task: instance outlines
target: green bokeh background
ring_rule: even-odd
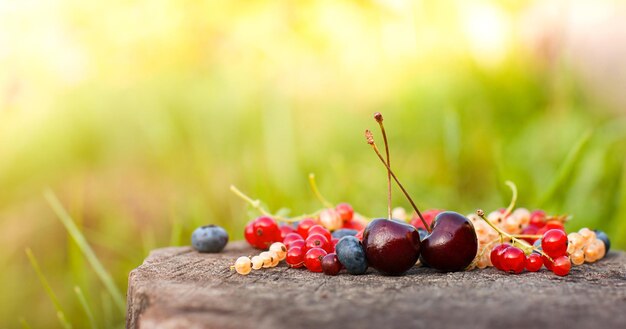
[[[320,208],[307,185],[307,174],[314,171],[323,194],[333,202],[349,201],[358,212],[372,217],[386,214],[386,172],[365,142],[363,130],[376,127],[371,114],[379,110],[385,115],[394,169],[421,208],[442,208],[468,213],[480,208],[491,210],[508,205],[509,193],[503,181],[516,181],[520,193],[519,206],[574,216],[566,226],[571,231],[585,226],[607,230],[616,248],[626,248],[626,134],[625,105],[609,101],[593,91],[605,86],[589,85],[556,33],[538,46],[525,34],[525,27],[540,26],[543,21],[528,21],[539,2],[515,1],[105,1],[26,1],[0,7],[1,44],[7,51],[0,53],[0,276],[0,328],[18,327],[20,317],[33,327],[58,327],[55,311],[23,251],[30,246],[74,328],[90,326],[73,289],[81,287],[100,327],[123,327],[124,314],[116,310],[107,291],[41,195],[49,186],[58,196],[122,292],[126,289],[128,272],[140,264],[151,249],[172,245],[187,245],[193,228],[210,222],[224,226],[234,240],[241,239],[244,224],[251,218],[248,208],[228,190],[230,183],[265,202],[272,212],[286,206],[294,215]],[[409,207],[396,188],[394,205]]]

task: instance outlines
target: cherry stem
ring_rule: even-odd
[[[390,155],[387,137],[386,132],[384,128],[383,121],[383,115],[379,112],[374,113],[374,117],[377,122],[378,123],[382,133],[385,148],[386,158],[386,163],[388,167],[392,166],[391,165],[390,160]],[[391,209],[392,201],[392,197],[391,174],[389,169],[388,169],[387,175],[388,195],[388,219],[391,220],[392,214],[392,207]]]
[[[503,237],[506,237],[519,246],[526,254],[530,250],[535,251],[539,253],[547,258],[551,261],[553,261],[553,259],[541,250],[529,245],[528,243],[524,241],[519,239],[515,236],[507,233],[503,231],[492,223],[485,216],[485,212],[481,209],[476,210],[476,214],[486,222],[492,228],[500,235],[500,241],[503,241]]]
[[[324,198],[320,192],[317,186],[314,173],[310,173],[309,176],[309,182],[311,189],[315,195],[318,200],[327,208],[334,208],[334,205]]]
[[[511,201],[508,207],[505,211],[502,217],[506,217],[510,215],[514,209],[517,200],[518,194],[517,188],[515,184],[511,181],[506,181],[505,184],[511,188],[512,192],[512,196]]]
[[[367,129],[365,133],[368,144],[370,144],[378,157],[388,170],[391,176],[395,181],[406,197],[424,225],[424,226],[430,234],[432,231],[430,227],[425,220],[414,202],[395,174],[387,164],[382,156],[375,143],[373,138],[373,134]]]
[[[319,212],[312,214],[305,214],[297,217],[287,218],[282,216],[274,215],[261,206],[261,201],[257,199],[255,200],[246,195],[233,185],[231,185],[230,190],[235,194],[248,203],[255,209],[265,216],[267,216],[279,221],[287,223],[293,223],[307,217],[312,217],[316,216]]]

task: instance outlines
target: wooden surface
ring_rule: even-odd
[[[244,277],[228,269],[238,256],[259,254],[242,242],[229,243],[224,252],[219,254],[199,254],[187,246],[154,250],[141,266],[131,272],[129,278],[127,328],[313,328],[317,329],[340,328],[475,328],[497,327],[518,328],[626,328],[626,253],[613,251],[604,259],[596,263],[573,268],[569,276],[559,277],[543,269],[539,272],[511,275],[491,269],[452,273],[440,273],[428,268],[414,267],[407,275],[399,277],[384,277],[370,269],[366,275],[354,276],[343,272],[335,277],[288,268],[283,262],[276,268],[258,270]]]

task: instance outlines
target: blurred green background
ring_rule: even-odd
[[[206,223],[222,224],[237,241],[250,214],[243,202],[228,191],[230,183],[265,202],[273,212],[285,206],[297,214],[320,208],[307,185],[307,173],[316,172],[321,191],[333,202],[347,201],[366,216],[383,216],[386,210],[385,171],[363,139],[364,128],[377,128],[371,113],[383,111],[391,145],[392,165],[421,208],[443,208],[468,213],[478,208],[490,210],[507,205],[510,195],[503,181],[515,180],[520,190],[519,205],[574,215],[567,229],[589,227],[607,230],[616,248],[626,248],[626,63],[626,12],[623,1],[454,1],[450,0],[206,1],[141,0],[133,1],[24,0],[0,2],[0,266],[0,328],[12,328],[27,324],[33,327],[59,327],[56,312],[23,250],[31,248],[69,321],[75,328],[90,327],[90,321],[73,287],[79,287],[98,327],[123,327],[124,314],[41,194],[47,186],[54,191],[122,293],[126,291],[128,272],[139,265],[151,249],[172,245],[187,245],[193,228]],[[394,204],[408,207],[408,203],[396,192]]]

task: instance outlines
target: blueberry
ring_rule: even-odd
[[[541,248],[542,243],[542,239],[540,238],[536,240],[533,244],[533,246],[535,249],[542,250],[542,246]]]
[[[594,230],[594,231],[596,234],[597,239],[600,239],[604,244],[605,245],[606,253],[608,253],[610,249],[611,244],[608,235],[604,232],[600,230]]]
[[[192,246],[200,252],[213,253],[217,253],[223,250],[226,245],[228,241],[228,235],[226,231],[221,227],[214,225],[208,225],[197,228],[193,233],[192,236]]]
[[[420,242],[429,234],[427,230],[423,228],[419,228],[417,229],[419,234],[420,240]]]
[[[349,229],[339,229],[333,232],[332,233],[332,237],[335,238],[340,239],[344,237],[345,236],[355,236],[358,232],[357,230]]]
[[[356,275],[365,273],[368,267],[365,251],[360,241],[355,236],[346,236],[341,238],[335,247],[337,256],[340,262],[350,274],[354,274]]]

